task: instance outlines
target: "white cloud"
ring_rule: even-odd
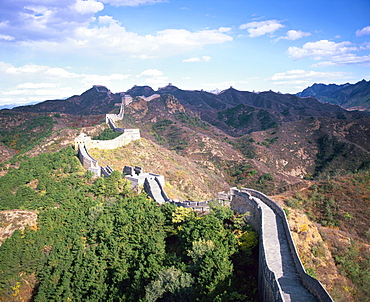
[[[296,40],[301,38],[306,37],[311,35],[312,34],[308,32],[304,32],[300,30],[289,30],[286,34],[286,36],[282,36],[278,38],[275,40],[276,42],[282,39],[285,40]]]
[[[102,0],[104,3],[115,6],[133,6],[148,5],[160,3],[164,2],[168,2],[165,0]]]
[[[14,37],[9,35],[0,34],[0,40],[3,40],[10,41],[14,40]]]
[[[277,81],[286,80],[307,79],[332,79],[344,78],[345,74],[342,72],[324,72],[310,71],[298,69],[296,70],[290,70],[285,72],[279,73],[274,74],[272,77],[267,79],[268,80]]]
[[[202,48],[207,45],[223,43],[234,40],[228,32],[232,29],[228,27],[220,27],[216,29],[207,29],[196,31],[190,31],[183,29],[168,29],[144,35],[129,31],[111,16],[106,15],[94,17],[96,13],[104,9],[103,3],[120,6],[133,6],[159,3],[165,1],[151,0],[66,0],[62,2],[54,0],[22,0],[22,5],[13,0],[3,0],[2,6],[6,12],[13,12],[3,16],[4,21],[0,22],[0,42],[11,44],[18,47],[29,47],[32,51],[56,54],[73,54],[83,51],[85,55],[98,56],[130,56],[138,58],[145,58],[166,57],[183,53]]]
[[[229,27],[221,27],[217,30],[221,33],[224,33],[229,32],[233,29]]]
[[[351,42],[347,41],[336,43],[331,41],[325,40],[314,42],[309,42],[303,45],[302,48],[294,47],[289,47],[288,52],[292,58],[299,59],[308,57],[312,57],[316,60],[321,60],[324,58],[328,58],[328,60],[316,63],[313,67],[323,67],[343,65],[361,65],[370,66],[370,55],[359,56],[353,53],[353,51],[357,51],[364,50],[368,49],[370,44],[366,43],[359,47],[354,46]]]
[[[99,16],[98,18],[98,22],[101,24],[117,24],[117,25],[120,23],[111,16],[105,15],[103,16]]]
[[[75,10],[79,13],[83,14],[87,14],[96,13],[104,9],[104,4],[100,2],[93,0],[77,0],[75,4],[72,6],[74,10]]]
[[[104,5],[97,0],[65,0],[61,1],[51,0],[24,0],[20,1],[8,0],[2,0],[2,12],[1,19],[3,20],[0,24],[0,34],[10,36],[14,38],[10,42],[15,43],[23,41],[43,41],[48,40],[61,41],[72,34],[75,28],[83,26],[88,26],[90,22],[94,20],[94,14],[103,9]]]
[[[58,84],[54,83],[24,83],[17,85],[17,87],[15,88],[22,89],[30,89],[47,88],[54,88],[58,86]]]
[[[351,42],[347,41],[336,43],[331,41],[325,40],[321,40],[316,42],[309,42],[303,45],[302,48],[296,47],[289,47],[288,50],[290,57],[297,59],[308,57],[314,57],[314,59],[319,60],[323,57],[339,55],[348,53],[357,49],[353,47]]]
[[[144,78],[146,79],[142,82],[145,84],[152,85],[154,84],[159,85],[164,85],[168,83],[168,77],[164,76],[163,72],[157,69],[148,69],[146,70],[145,70],[136,76],[138,78]]]
[[[163,72],[159,70],[155,69],[148,69],[146,70],[145,70],[138,75],[136,76],[139,77],[155,77],[162,76],[163,74]]]
[[[185,59],[182,61],[186,63],[203,62],[208,62],[212,59],[211,58],[210,56],[203,56],[201,57],[195,57],[187,59]]]
[[[341,72],[322,72],[305,70],[299,69],[294,70],[287,70],[289,71],[274,74],[272,77],[265,79],[268,81],[279,89],[283,88],[285,86],[293,92],[292,90],[298,91],[303,89],[311,85],[316,82],[325,83],[341,83],[346,80],[352,77],[349,73]]]
[[[113,91],[122,91],[122,82],[131,76],[127,74],[110,74],[106,75],[74,73],[62,68],[43,65],[28,64],[18,67],[8,63],[0,62],[0,76],[3,80],[0,84],[0,104],[40,102],[49,99],[58,99],[71,96],[75,94],[81,94],[83,89],[89,89],[92,85],[97,84],[105,85]]]
[[[340,56],[336,56],[331,59],[332,62],[336,65],[351,65],[355,64],[362,65],[370,66],[370,55],[360,56],[358,56],[354,54],[345,54],[347,55]]]
[[[192,57],[194,58],[184,59],[182,62],[188,63],[201,62],[201,58],[197,57]]]
[[[361,37],[359,36],[370,35],[370,26],[367,26],[363,28],[364,29],[358,30],[356,32],[356,36]]]
[[[242,30],[245,29],[249,32],[249,37],[253,38],[267,34],[271,34],[275,32],[277,30],[281,28],[286,27],[280,22],[282,21],[274,20],[269,20],[265,21],[256,21],[240,25],[238,28]]]
[[[363,43],[363,44],[360,48],[363,50],[370,49],[370,42],[367,42]]]
[[[183,29],[169,29],[157,32],[155,35],[148,35],[142,36],[133,32],[129,32],[116,21],[108,16],[104,16],[98,19],[100,23],[104,23],[102,27],[80,27],[75,30],[73,34],[65,40],[60,42],[51,41],[29,42],[22,43],[37,50],[54,53],[73,53],[82,51],[87,55],[93,55],[120,56],[129,54],[138,58],[166,57],[183,53],[202,48],[206,45],[223,43],[228,41],[232,41],[232,37],[218,30],[205,30],[193,32]]]
[[[321,61],[323,62],[319,62],[311,66],[314,67],[324,67],[335,66],[336,64],[330,61]]]

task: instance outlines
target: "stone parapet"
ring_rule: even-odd
[[[75,140],[75,145],[76,151],[80,145],[84,145],[87,149],[94,148],[105,150],[115,149],[128,144],[133,141],[140,139],[140,129],[125,129],[123,133],[115,139],[109,140],[94,140],[89,136],[83,133],[80,134]]]
[[[240,190],[232,189],[231,194],[233,195],[231,203],[231,208],[236,211],[242,213],[248,213],[245,217],[259,233],[259,295],[261,301],[294,301],[307,301],[333,302],[332,299],[320,282],[306,273],[300,260],[293,241],[285,213],[275,202],[260,192],[249,189],[244,189]]]

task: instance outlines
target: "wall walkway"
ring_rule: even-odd
[[[259,291],[260,301],[297,301],[308,302],[313,301],[332,302],[332,299],[318,280],[306,274],[298,255],[293,241],[291,235],[288,223],[284,212],[276,203],[260,192],[248,189],[237,190],[233,188],[232,193],[231,208],[236,211],[242,213],[247,213],[246,218],[255,229],[259,231]]]

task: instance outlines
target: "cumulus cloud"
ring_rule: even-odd
[[[276,42],[280,40],[296,40],[301,38],[310,36],[312,34],[308,32],[304,32],[300,30],[289,30],[284,37],[283,35],[275,40]]]
[[[230,32],[232,29],[233,28],[227,27],[221,27],[217,30],[222,33]]]
[[[370,35],[370,26],[367,26],[363,28],[364,29],[358,30],[356,32],[356,36],[361,37],[359,36]]]
[[[87,89],[96,84],[104,85],[113,90],[121,85],[123,81],[130,77],[130,75],[122,74],[109,74],[105,75],[93,74],[82,74],[71,72],[63,68],[46,66],[46,65],[27,64],[22,66],[17,67],[8,63],[0,62],[0,76],[3,80],[0,84],[0,104],[40,102],[49,99],[58,99],[76,94],[82,93],[81,89]]]
[[[164,2],[168,2],[165,0],[100,0],[103,2],[110,5],[117,6],[133,6],[150,5]]]
[[[163,2],[156,0],[66,0],[62,2],[55,0],[25,0],[19,1],[5,0],[2,4],[3,10],[0,15],[3,20],[0,24],[0,43],[11,43],[16,46],[25,46],[40,52],[49,52],[55,54],[83,52],[87,55],[119,56],[128,55],[138,58],[143,58],[165,57],[184,53],[201,48],[206,45],[223,43],[234,40],[228,33],[232,28],[226,27],[221,27],[217,29],[208,29],[196,31],[191,31],[183,29],[168,29],[141,36],[135,32],[129,31],[111,16],[106,15],[95,17],[95,14],[104,8],[103,2],[110,5],[125,6],[152,4]]]
[[[184,59],[183,62],[187,63],[202,62],[208,62],[212,59],[211,58],[210,56],[203,56],[201,57],[193,57],[188,59]]]
[[[325,40],[315,42],[309,42],[303,45],[301,48],[297,47],[289,47],[288,52],[291,57],[297,59],[305,58],[310,57],[318,61],[325,59],[325,61],[322,61],[315,64],[314,67],[323,67],[343,65],[359,65],[370,66],[370,55],[357,55],[353,52],[357,51],[366,50],[368,49],[370,44],[366,43],[357,48],[353,43],[347,41],[336,43],[331,41]]]
[[[356,50],[352,43],[348,41],[337,43],[331,41],[325,40],[321,40],[316,42],[309,42],[303,45],[301,48],[297,47],[289,47],[288,50],[289,55],[293,58],[298,59],[309,57],[313,57],[314,59],[319,60],[323,57],[332,56],[336,56],[348,53],[352,51]]]
[[[66,0],[62,1],[52,0],[24,0],[20,1],[6,0],[2,0],[2,10],[0,14],[2,21],[0,24],[0,35],[6,35],[14,38],[7,40],[13,43],[17,43],[21,41],[60,40],[71,34],[74,29],[83,25],[86,26],[92,21],[95,13],[102,10],[104,6],[101,2],[94,0]]]
[[[360,56],[358,56],[354,54],[348,54],[341,56],[337,56],[333,57],[331,61],[336,65],[351,65],[355,64],[362,65],[370,66],[370,55]]]
[[[157,69],[147,69],[136,76],[139,78],[144,78],[144,84],[152,84],[163,85],[167,83],[168,79],[168,77],[164,76],[163,72]]]
[[[5,40],[9,41],[14,40],[14,37],[8,35],[0,34],[0,40]]]
[[[163,74],[163,72],[157,69],[149,69],[145,70],[138,75],[136,76],[139,77],[155,77],[162,76]]]
[[[240,25],[239,28],[240,30],[246,29],[248,32],[250,37],[252,38],[268,34],[272,34],[279,29],[286,27],[280,22],[282,21],[274,20],[269,20],[265,21],[255,21]]]
[[[77,0],[75,4],[72,7],[73,9],[82,14],[87,14],[96,13],[104,9],[104,4],[100,2],[93,0]]]
[[[184,29],[168,29],[160,31],[154,34],[142,35],[128,31],[116,21],[108,16],[105,16],[98,19],[102,27],[80,27],[76,29],[71,36],[60,42],[51,41],[29,42],[24,42],[24,44],[37,50],[55,53],[74,53],[82,50],[86,55],[95,55],[120,56],[129,54],[137,58],[141,58],[166,57],[191,51],[195,49],[200,49],[206,45],[215,44],[220,44],[228,41],[232,41],[232,37],[218,30],[204,30],[192,32]]]

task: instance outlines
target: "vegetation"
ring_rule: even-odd
[[[370,171],[352,174],[349,174],[344,177],[338,177],[315,183],[309,189],[296,193],[286,201],[287,206],[303,210],[311,220],[329,228],[321,228],[322,235],[329,247],[339,271],[345,276],[351,280],[355,287],[351,289],[352,296],[355,296],[357,301],[369,301],[369,297],[370,279],[367,272],[370,262],[370,256],[367,248],[370,241],[370,233],[364,225],[368,225],[369,221],[369,213],[370,189],[369,185],[370,177]],[[318,246],[311,250],[314,255],[321,252]],[[337,240],[344,235],[348,238],[348,242]],[[334,229],[341,233],[332,233]]]
[[[114,131],[110,128],[105,128],[102,133],[98,134],[100,135],[93,136],[92,140],[111,140],[115,138],[116,138],[122,134],[121,132],[116,132]]]
[[[53,126],[53,121],[52,117],[45,115],[40,115],[36,116],[33,116],[19,125],[14,127],[8,128],[4,128],[0,129],[0,141],[6,145],[10,148],[16,150],[17,153],[22,153],[27,151],[31,149],[45,138],[51,135],[52,130]]]
[[[259,173],[248,164],[244,163],[238,163],[234,165],[229,165],[227,171],[229,175],[233,178],[233,182],[238,185],[240,184],[245,185],[246,182],[250,183],[252,182],[251,177],[252,177],[258,174]]]
[[[260,120],[262,130],[266,130],[270,128],[275,127],[278,125],[275,121],[271,114],[268,111],[264,110],[259,110],[257,115],[259,122]]]
[[[255,146],[253,145],[254,141],[254,139],[248,136],[244,136],[234,140],[230,140],[229,143],[235,147],[247,158],[253,159],[256,155]]]
[[[255,107],[247,106],[243,104],[240,104],[236,106],[228,109],[226,109],[218,112],[218,119],[225,122],[229,126],[236,128],[247,128],[254,129],[256,123],[260,124],[261,130],[265,130],[277,126],[277,124],[273,116],[267,110],[261,109],[256,109]]]
[[[168,119],[164,119],[157,122],[152,125],[152,129],[154,130],[154,136],[160,144],[164,145],[171,150],[180,151],[186,148],[189,144],[187,134],[181,127],[177,126],[174,122]]]
[[[317,139],[318,151],[316,163],[316,169],[314,177],[318,179],[340,175],[343,175],[349,172],[356,172],[361,170],[364,171],[369,170],[370,157],[368,153],[361,150],[356,150],[353,144],[349,144],[344,141],[342,141],[337,137],[331,134],[326,134],[321,136]]]
[[[109,178],[92,179],[88,172],[81,169],[73,149],[69,147],[55,153],[41,155],[22,162],[19,168],[10,171],[0,179],[0,190],[1,210],[19,209],[36,210],[38,214],[37,226],[21,231],[17,231],[0,246],[0,299],[6,300],[30,298],[22,296],[26,287],[33,287],[33,301],[247,301],[257,301],[257,236],[240,218],[236,217],[230,209],[215,205],[209,215],[200,216],[191,210],[169,204],[160,207],[143,193],[137,194],[132,191],[128,182],[115,170]]]
[[[234,107],[219,112],[218,115],[218,119],[220,120],[224,120],[227,125],[237,128],[237,127],[241,127],[250,126],[253,122],[254,118],[253,113],[257,110],[253,107],[248,106],[241,104]]]
[[[186,114],[187,113],[180,112],[176,117],[176,119],[185,124],[187,124],[195,128],[201,128],[205,130],[209,130],[209,124],[208,124],[203,121],[197,116],[192,117]]]

